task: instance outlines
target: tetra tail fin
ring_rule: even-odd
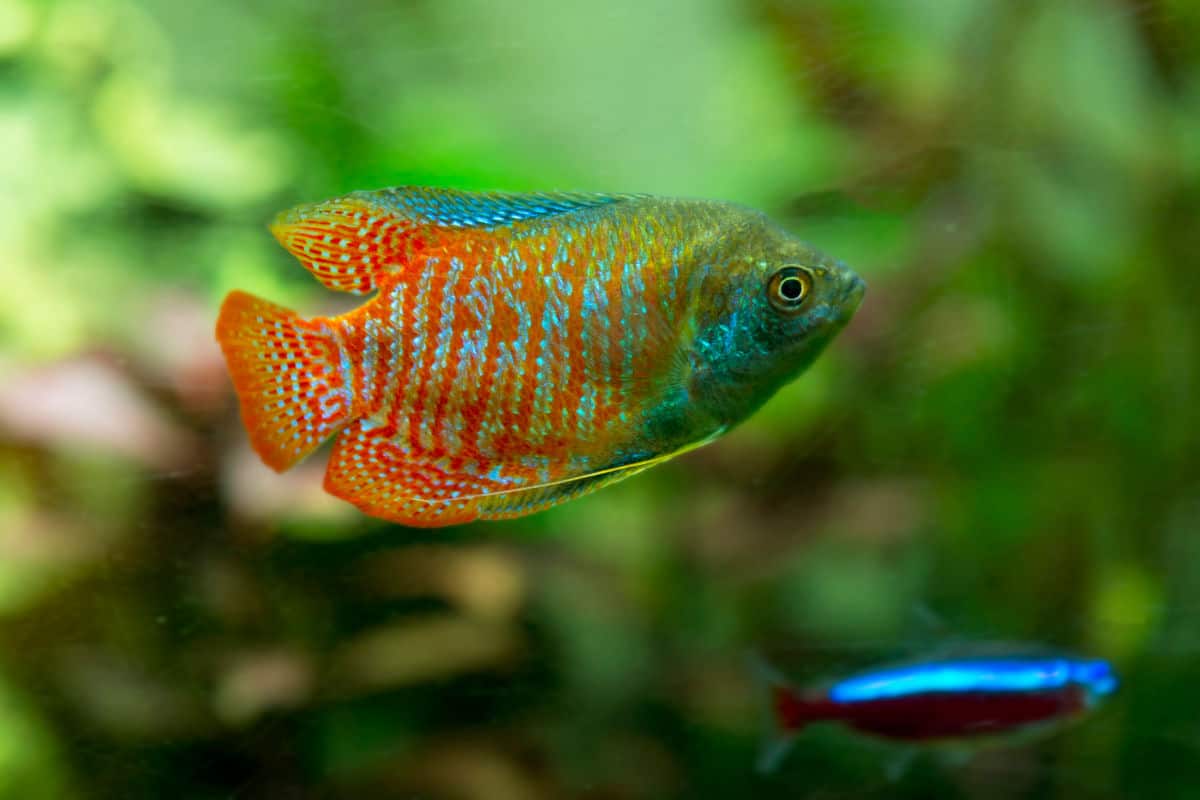
[[[280,472],[304,458],[322,442],[350,421],[352,411],[350,378],[341,366],[341,349],[329,324],[321,320],[303,320],[294,312],[244,292],[234,291],[224,299],[217,322],[216,337],[223,351],[240,402],[241,413],[253,447],[267,465]]]
[[[795,736],[805,723],[802,713],[802,702],[791,683],[758,653],[748,655],[749,668],[763,699],[763,711],[765,722],[765,732],[756,763],[756,770],[763,774],[775,771],[794,745]]]

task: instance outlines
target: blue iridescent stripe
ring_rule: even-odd
[[[935,693],[996,692],[1026,692],[1058,689],[1070,683],[1078,683],[1098,693],[1107,693],[1115,689],[1116,681],[1111,669],[1103,661],[1075,661],[1071,659],[1058,658],[1054,659],[980,659],[936,662],[883,669],[852,677],[830,687],[829,698],[834,702],[851,703]]]
[[[479,193],[422,187],[402,187],[378,192],[357,193],[369,200],[382,199],[402,215],[449,227],[488,227],[504,225],[519,221],[554,216],[579,210],[607,205],[629,199],[635,196],[582,193],[505,193],[493,192]]]

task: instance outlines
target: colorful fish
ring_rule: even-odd
[[[865,290],[855,273],[772,224],[762,213],[719,202],[670,199],[638,195],[473,193],[446,189],[403,187],[351,195],[286,211],[270,227],[277,238],[325,287],[374,296],[349,314],[310,319],[238,290],[226,297],[216,326],[252,445],[266,464],[279,471],[289,468],[334,434],[339,434],[326,474],[325,489],[375,516],[413,526],[438,526],[527,514],[602,487],[712,440],[748,415],[808,365],[852,316]]]
[[[915,744],[965,746],[1009,741],[1026,735],[1046,733],[1089,712],[1118,688],[1119,682],[1113,667],[1107,661],[1060,654],[971,655],[943,657],[867,670],[823,687],[800,691],[764,664],[757,666],[768,692],[773,732],[760,760],[760,770],[771,770],[786,753],[797,733],[809,723],[836,722],[873,737]]]

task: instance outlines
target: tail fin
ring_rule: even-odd
[[[748,656],[749,668],[764,700],[765,733],[756,764],[756,770],[762,774],[774,772],[790,751],[797,733],[804,726],[803,711],[803,701],[789,681],[782,675],[759,654],[753,653]]]
[[[340,348],[327,322],[303,320],[294,312],[244,292],[234,291],[224,299],[217,322],[216,337],[223,351],[240,402],[242,417],[253,447],[267,465],[280,472],[296,464],[351,419],[352,405],[350,379],[341,365]]]

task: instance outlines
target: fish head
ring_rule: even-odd
[[[692,355],[695,369],[691,391],[693,397],[724,423],[734,423],[751,413],[779,389],[809,366],[848,322],[862,302],[867,285],[849,266],[775,226],[764,216],[749,213],[733,233],[722,237],[717,245],[719,264],[710,271],[700,290]]]
[[[1090,705],[1096,703],[1117,691],[1119,687],[1119,680],[1115,671],[1110,663],[1101,659],[1088,659],[1072,663],[1071,668],[1071,680],[1084,688]]]

